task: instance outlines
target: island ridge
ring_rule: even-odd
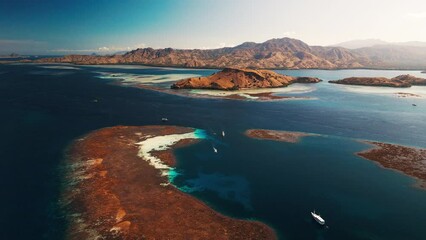
[[[175,83],[170,87],[173,89],[204,89],[227,90],[255,89],[258,88],[272,88],[285,87],[294,83],[317,83],[322,81],[318,78],[304,77],[295,77],[279,74],[273,71],[267,70],[242,69],[232,68],[226,68],[221,71],[207,77],[195,77],[181,80]]]
[[[347,78],[339,80],[329,81],[329,83],[341,84],[348,85],[353,85],[374,86],[397,87],[403,88],[407,88],[413,86],[413,85],[424,86],[426,85],[426,79],[422,78],[418,78],[414,76],[410,75],[401,75],[390,79],[383,77],[355,77]]]

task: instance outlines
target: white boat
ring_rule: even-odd
[[[226,132],[222,131],[222,137],[225,137],[225,133]]]
[[[167,122],[168,120],[168,118],[162,118],[161,121],[163,122]]]
[[[218,151],[214,146],[213,149],[216,154]]]
[[[324,225],[325,224],[325,220],[318,214],[315,213],[315,209],[314,212],[311,212],[312,217],[314,218],[316,222],[317,222],[321,225]]]

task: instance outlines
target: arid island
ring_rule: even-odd
[[[358,156],[374,161],[385,168],[392,169],[401,172],[418,180],[418,185],[422,188],[426,189],[426,149],[409,147],[398,145],[386,143],[370,141],[361,141],[373,146],[373,148],[366,151],[361,152],[357,153]]]
[[[300,141],[303,137],[312,136],[320,136],[317,134],[300,132],[284,131],[275,130],[257,129],[250,129],[245,132],[246,136],[257,139],[269,140],[285,142],[292,143],[296,143]]]
[[[226,90],[256,89],[261,88],[272,88],[285,87],[294,83],[317,83],[322,81],[318,78],[304,77],[295,77],[284,75],[268,70],[238,69],[240,68],[226,68],[219,72],[207,77],[198,77],[185,79],[177,82],[172,85],[171,88],[176,89],[203,89]]]
[[[329,83],[341,84],[350,85],[375,86],[393,87],[406,88],[413,86],[426,86],[426,79],[422,78],[418,78],[414,76],[410,75],[401,75],[390,79],[383,77],[354,77],[342,79],[341,80],[329,81]]]
[[[181,80],[175,83],[171,87],[171,89],[204,89],[213,90],[232,91],[236,93],[220,96],[219,97],[224,98],[242,100],[246,99],[265,100],[275,100],[284,99],[307,98],[305,97],[290,97],[273,95],[272,92],[246,93],[243,94],[238,90],[258,89],[279,88],[286,87],[294,83],[318,83],[323,81],[317,78],[307,77],[295,77],[279,74],[273,71],[267,70],[241,69],[237,68],[226,68],[210,76],[204,77],[195,77]]]
[[[78,140],[69,148],[66,166],[65,190],[62,195],[62,204],[67,214],[68,224],[66,239],[245,239],[277,239],[273,229],[259,222],[234,219],[219,214],[200,201],[170,185],[168,171],[172,170],[175,163],[173,149],[197,142],[197,130],[189,128],[170,126],[155,126],[133,127],[120,126],[101,129],[91,133]]]

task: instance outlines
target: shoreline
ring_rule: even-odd
[[[392,170],[415,179],[416,181],[415,187],[416,186],[423,190],[426,190],[426,149],[422,148],[404,146],[395,144],[364,140],[357,140],[372,147],[354,154],[364,159],[372,161],[379,165],[381,168]]]
[[[181,90],[163,88],[150,85],[139,84],[134,86],[134,87],[143,89],[148,90],[169,94],[177,96],[193,98],[210,99],[220,99],[229,100],[246,101],[267,102],[278,101],[301,100],[314,100],[317,98],[309,97],[282,96],[274,95],[274,92],[270,92],[248,93],[240,92],[237,90],[232,92],[228,91],[235,94],[227,95],[213,95],[197,93],[190,93],[190,91],[195,89],[179,89]],[[215,91],[221,92],[223,90],[210,90]],[[122,85],[119,81],[117,85]]]
[[[192,69],[203,70],[201,69],[210,70],[220,70],[224,68],[204,66],[206,67],[189,67],[178,65],[163,65],[147,64],[133,63],[101,64],[81,64],[69,62],[40,62],[42,63],[37,62],[15,61],[9,61],[5,62],[0,60],[0,64],[11,64],[15,63],[30,64],[41,64],[39,65],[48,64],[69,64],[79,66],[103,66],[110,65],[114,66],[119,65],[134,65],[152,67],[165,68],[188,69]],[[370,67],[372,68],[364,67],[359,68],[256,68],[262,70],[326,70],[330,71],[353,70],[376,70],[397,71],[420,71],[420,73],[424,73],[424,68],[388,68]]]
[[[65,178],[67,185],[62,195],[63,208],[69,213],[67,216],[69,224],[66,234],[66,239],[84,239],[100,237],[108,238],[143,239],[203,239],[207,238],[218,239],[277,239],[274,230],[261,222],[235,219],[223,215],[215,211],[199,200],[187,194],[182,192],[172,185],[167,184],[170,178],[161,172],[166,168],[174,168],[176,160],[173,154],[174,149],[196,143],[200,137],[195,134],[194,129],[174,126],[149,126],[137,127],[117,126],[94,131],[81,138],[74,141],[68,151],[68,157],[66,162],[68,173]],[[138,156],[142,149],[144,144],[151,156],[160,159],[164,165],[155,166],[146,159],[146,155]]]

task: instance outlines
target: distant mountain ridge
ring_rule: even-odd
[[[45,58],[36,61],[43,63],[49,63],[102,64],[141,64],[161,66],[191,67],[202,68],[224,68],[228,67],[241,68],[297,69],[333,69],[356,68],[426,68],[426,48],[416,47],[387,47],[374,47],[357,49],[353,50],[341,47],[310,46],[302,41],[290,38],[270,39],[262,43],[246,42],[234,47],[204,50],[196,49],[191,50],[166,48],[162,49],[140,48],[121,55],[105,56],[71,55],[58,58]]]
[[[378,39],[362,39],[360,40],[356,40],[348,41],[332,45],[330,46],[333,47],[341,47],[349,49],[356,49],[369,47],[390,46],[396,46],[417,47],[425,47],[426,49],[426,42],[415,41],[401,42],[389,42]]]

